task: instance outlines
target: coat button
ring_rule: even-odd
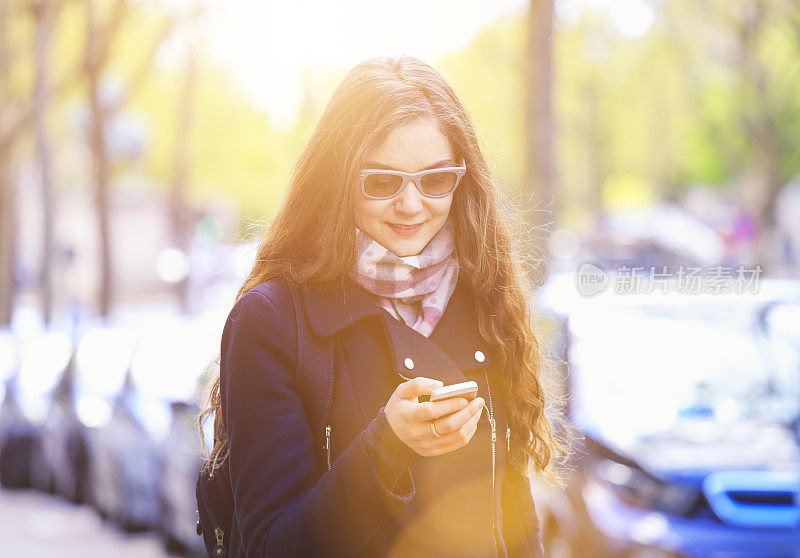
[[[411,370],[414,368],[414,363],[412,359],[408,357],[404,359],[404,364],[406,368],[406,369]]]
[[[485,361],[485,356],[483,352],[479,350],[478,350],[474,352],[474,357],[477,362],[481,362],[481,363]]]

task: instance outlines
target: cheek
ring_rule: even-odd
[[[356,220],[357,224],[366,226],[377,221],[381,220],[383,213],[385,209],[381,203],[360,202],[356,206],[355,210],[356,214]]]
[[[437,200],[437,204],[432,207],[433,212],[438,216],[443,218],[448,215],[452,205],[452,196],[451,196],[443,200]]]
[[[354,213],[356,224],[359,228],[362,224],[364,219],[364,209],[360,203],[356,204]]]

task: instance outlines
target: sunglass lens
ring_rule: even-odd
[[[397,175],[377,173],[368,174],[364,179],[364,190],[367,195],[375,197],[387,197],[396,193],[402,183],[402,177]]]
[[[456,185],[458,176],[455,172],[434,172],[423,176],[420,180],[420,185],[422,189],[427,195],[438,196],[444,195],[452,191]]]

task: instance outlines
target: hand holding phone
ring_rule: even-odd
[[[438,455],[452,451],[468,444],[475,432],[484,406],[483,398],[477,396],[477,382],[466,382],[443,387],[441,381],[422,377],[416,377],[398,385],[386,405],[384,411],[388,422],[398,438],[419,454],[426,457]],[[431,395],[430,401],[422,401],[423,397]]]

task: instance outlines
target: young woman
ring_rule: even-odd
[[[210,410],[215,411],[215,446],[207,467],[218,467],[228,459],[235,510],[230,541],[232,556],[540,556],[542,551],[528,471],[547,472],[564,449],[548,423],[540,375],[542,359],[527,303],[529,292],[499,198],[469,117],[452,89],[434,69],[414,57],[369,59],[352,69],[339,85],[298,161],[287,195],[259,248],[257,260],[230,313],[222,336],[220,378],[213,387]],[[298,346],[295,312],[302,314],[314,335],[333,341],[332,401],[322,444],[295,378]],[[476,399],[424,400],[433,388],[473,380],[480,386]],[[295,309],[289,288],[297,288],[301,302]]]

